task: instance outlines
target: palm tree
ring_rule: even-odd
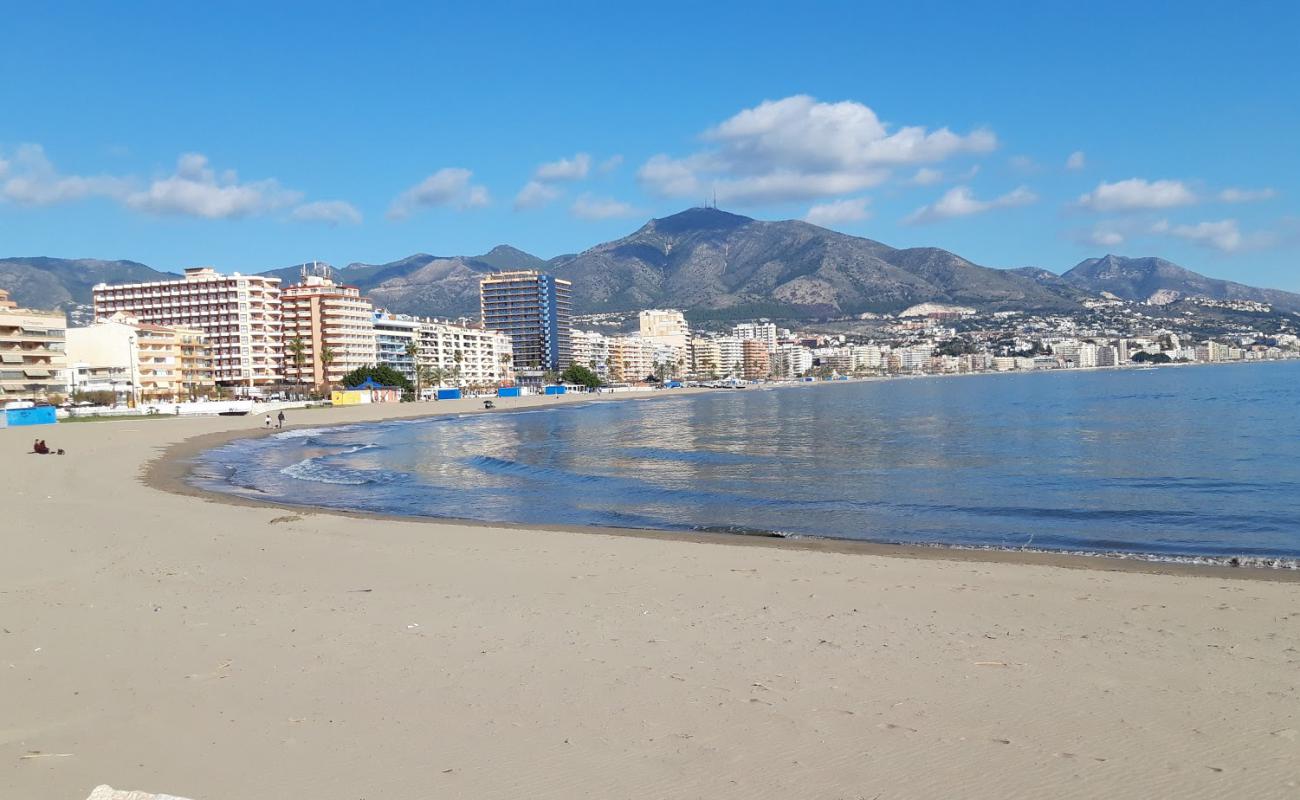
[[[421,379],[422,369],[419,364],[420,347],[417,339],[412,339],[405,345],[405,354],[412,359],[414,377],[415,379],[415,398],[418,400],[421,396]]]
[[[300,387],[301,394],[302,372],[302,365],[306,346],[300,336],[296,336],[288,343],[288,348],[294,365],[296,380]]]
[[[327,345],[323,345],[320,350],[319,357],[322,366],[324,382],[327,387],[332,386],[329,375],[329,370],[336,357],[335,351]]]
[[[464,353],[460,350],[455,350],[453,356],[453,358],[455,365],[452,370],[452,378],[459,386],[459,380],[461,372],[461,365],[464,359]]]

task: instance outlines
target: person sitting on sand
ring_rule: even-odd
[[[37,454],[49,454],[49,449],[44,440],[39,439],[35,441],[33,448],[33,452]]]

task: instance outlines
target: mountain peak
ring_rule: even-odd
[[[665,234],[676,235],[693,232],[730,230],[754,222],[752,218],[734,214],[710,207],[695,207],[664,218],[652,219],[647,226]]]
[[[470,257],[469,261],[484,265],[493,270],[502,271],[528,269],[539,270],[546,269],[547,263],[543,259],[509,245],[501,244],[492,248],[489,252],[479,256]]]

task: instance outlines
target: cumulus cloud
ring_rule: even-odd
[[[362,216],[359,210],[349,203],[338,200],[332,201],[317,201],[304,204],[297,207],[290,213],[293,220],[308,222],[322,222],[331,226],[360,224]]]
[[[578,153],[572,159],[562,158],[556,161],[544,163],[538,166],[534,174],[534,180],[544,182],[553,182],[581,180],[586,178],[590,170],[591,158],[588,153]]]
[[[1122,245],[1126,240],[1123,233],[1112,228],[1098,226],[1091,231],[1086,240],[1091,244],[1105,247],[1116,247]]]
[[[891,168],[940,162],[957,154],[989,152],[998,145],[994,133],[981,129],[962,135],[943,128],[931,131],[917,126],[889,129],[868,106],[852,101],[825,103],[805,95],[797,95],[747,108],[702,134],[712,148],[678,158],[660,154],[649,159],[638,172],[638,178],[649,191],[664,197],[700,196],[716,191],[718,199],[740,204],[804,200],[857,191],[878,184],[887,178]]]
[[[1255,239],[1249,240],[1241,233],[1236,219],[1225,219],[1218,221],[1208,221],[1195,224],[1172,224],[1165,220],[1161,220],[1152,225],[1151,232],[1157,234],[1166,234],[1226,253],[1236,252],[1249,244],[1263,243]]]
[[[391,219],[405,219],[420,208],[451,206],[463,209],[480,207],[489,204],[490,198],[486,187],[471,184],[472,170],[456,167],[449,167],[440,169],[400,194],[392,203],[386,215]]]
[[[286,189],[273,179],[241,183],[233,170],[224,170],[220,176],[210,166],[206,157],[197,153],[187,153],[179,157],[175,173],[152,181],[145,189],[127,194],[123,200],[130,208],[155,214],[179,214],[213,219],[236,218],[278,209],[296,204],[303,198],[300,192]]]
[[[953,218],[973,215],[996,209],[1028,205],[1038,200],[1038,196],[1025,186],[1019,187],[1008,193],[990,200],[978,200],[968,186],[960,185],[954,187],[947,192],[935,203],[919,208],[903,221],[908,224],[925,224]]]
[[[525,210],[543,207],[558,198],[561,194],[560,190],[548,184],[534,180],[529,182],[519,191],[514,200],[514,210]]]
[[[1084,169],[1086,165],[1086,157],[1084,151],[1075,151],[1066,158],[1065,167],[1067,170],[1076,171]]]
[[[1224,189],[1218,193],[1218,198],[1221,202],[1230,203],[1241,203],[1258,201],[1270,199],[1276,196],[1277,192],[1273,188],[1247,189],[1231,187]]]
[[[585,193],[576,199],[570,209],[572,214],[576,217],[587,220],[601,220],[636,216],[642,212],[627,203],[610,198],[598,197]]]
[[[927,186],[936,184],[943,181],[944,175],[942,171],[932,168],[923,167],[918,169],[908,182],[917,186]]]
[[[1195,204],[1198,199],[1192,189],[1180,180],[1161,180],[1149,181],[1137,177],[1112,183],[1100,182],[1095,190],[1079,197],[1078,206],[1101,212],[1162,209]]]
[[[1041,167],[1035,160],[1028,156],[1020,155],[1010,157],[1008,162],[1014,171],[1024,174],[1032,174],[1041,171]]]
[[[61,174],[56,169],[40,144],[23,144],[17,148],[10,159],[0,159],[0,197],[21,205],[43,206],[95,197],[120,198],[131,189],[131,180],[109,175],[87,176]]]
[[[804,217],[805,221],[819,226],[830,227],[841,224],[866,220],[871,215],[867,208],[870,198],[854,198],[834,201],[813,205]]]

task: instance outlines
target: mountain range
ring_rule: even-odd
[[[986,310],[1070,311],[1085,299],[1106,292],[1128,301],[1193,296],[1266,302],[1283,311],[1300,312],[1300,295],[1209,278],[1162,259],[1107,256],[1085,260],[1061,275],[1035,267],[1000,269],[981,266],[948,251],[930,247],[899,249],[869,239],[843,234],[800,221],[761,221],[711,208],[697,208],[650,221],[628,236],[577,253],[545,260],[504,244],[478,256],[438,256],[421,253],[383,264],[354,263],[335,271],[335,279],[359,287],[377,306],[401,313],[455,317],[478,314],[478,281],[484,274],[505,269],[539,269],[572,281],[575,313],[627,311],[650,307],[680,307],[696,318],[734,319],[761,316],[795,319],[896,312],[920,302],[951,303]],[[89,302],[94,283],[159,280],[175,277],[136,262],[43,258],[0,258],[0,282],[23,306],[48,307]],[[301,265],[261,272],[291,282],[299,276]]]

